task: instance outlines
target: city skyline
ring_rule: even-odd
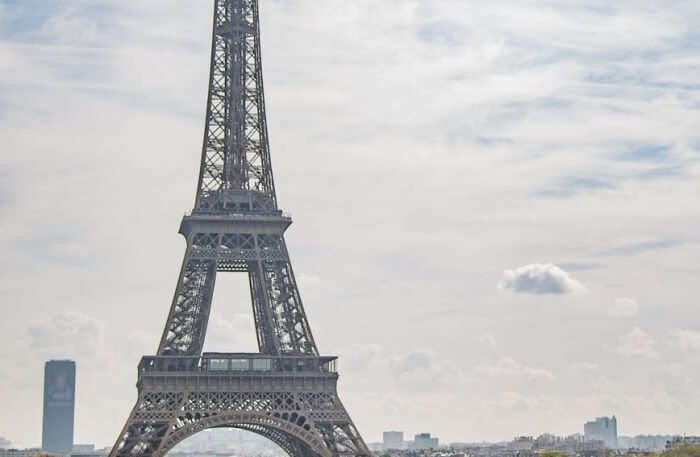
[[[51,448],[55,444],[47,444],[47,432],[54,442],[57,438],[56,433],[63,434],[69,433],[72,450],[90,448],[89,454],[100,454],[95,449],[111,449],[110,444],[103,448],[95,444],[73,444],[73,424],[76,370],[75,363],[70,360],[50,360],[45,363],[44,390],[44,406],[42,446],[27,446],[26,449],[40,449],[51,452]],[[621,438],[627,441],[642,438],[665,436],[660,434],[650,434],[631,436],[619,435],[617,431],[617,418],[613,414],[610,418],[603,416],[584,423],[582,427],[583,433],[578,431],[559,437],[548,432],[542,432],[537,435],[538,439],[547,436],[561,438],[578,436],[585,441],[599,441],[610,449],[618,449],[617,439]],[[411,435],[398,430],[382,431],[384,449],[407,449],[425,450],[467,445],[468,441],[439,442],[439,437],[423,430],[414,434],[415,441],[420,439],[432,445],[418,445],[403,438]],[[191,449],[193,443],[200,443],[196,446],[201,452],[214,451],[216,447],[209,449],[201,447],[201,443],[211,439],[197,434],[179,444],[172,452],[181,454],[184,449]],[[256,434],[245,430],[229,429],[238,439],[266,440]],[[0,436],[0,449],[16,449],[6,437]],[[491,441],[473,441],[471,444],[495,444],[512,442],[510,439]],[[59,387],[69,394],[61,394],[59,400],[61,404],[56,404],[56,390]],[[665,435],[668,438],[686,436],[683,432]],[[612,421],[612,437],[606,435],[609,421]],[[524,438],[532,439],[534,436],[515,435],[514,441]],[[225,443],[220,440],[226,436],[218,434],[218,445]],[[60,407],[54,412],[46,413],[52,407]],[[367,443],[374,446],[380,442],[372,441]],[[58,437],[58,442],[65,442],[64,438]],[[273,448],[282,450],[270,442]],[[399,439],[401,445],[395,446]],[[269,450],[269,445],[263,448]],[[46,428],[51,426],[54,430]],[[58,382],[58,377],[63,380]],[[614,443],[608,439],[614,439]],[[229,447],[235,443],[229,443]],[[58,414],[64,417],[59,418]]]
[[[426,424],[442,441],[494,441],[547,432],[563,435],[579,429],[584,420],[616,412],[624,435],[698,433],[700,402],[695,387],[700,379],[700,321],[695,308],[700,249],[700,181],[699,90],[692,77],[699,65],[694,24],[700,7],[687,2],[668,10],[660,0],[644,4],[565,1],[546,6],[518,0],[468,6],[456,0],[438,3],[419,0],[285,2],[263,1],[263,48],[271,144],[281,206],[295,214],[288,240],[304,301],[324,354],[340,355],[340,392],[360,431],[373,442],[389,427],[423,432]],[[5,318],[0,325],[7,342],[0,350],[0,391],[8,400],[0,432],[21,448],[39,444],[43,366],[45,359],[75,359],[81,371],[76,408],[76,442],[113,443],[135,396],[133,377],[139,356],[155,352],[183,249],[175,225],[191,205],[200,152],[211,15],[210,2],[82,0],[27,2],[0,1],[0,57],[9,70],[0,74],[0,133],[12,154],[0,154],[0,246],[8,257],[0,277]],[[256,350],[245,277],[233,277],[218,282],[207,350]]]
[[[398,430],[384,431],[382,442],[373,441],[368,443],[375,452],[392,450],[415,451],[434,449],[448,449],[457,450],[469,448],[492,447],[496,449],[503,446],[512,451],[525,450],[529,451],[533,448],[554,450],[558,446],[576,445],[574,446],[593,445],[593,449],[607,448],[613,450],[642,450],[656,452],[662,452],[672,442],[680,439],[693,443],[700,442],[700,437],[683,434],[661,435],[640,435],[632,436],[618,435],[616,431],[617,424],[615,416],[597,418],[583,424],[584,434],[579,431],[562,437],[547,432],[531,436],[516,436],[511,439],[490,442],[486,441],[469,442],[465,441],[447,442],[440,442],[439,437],[425,429],[412,435]],[[278,453],[284,451],[272,442],[253,432],[232,428],[214,428],[198,433],[183,441],[172,450],[173,454],[180,455],[189,453],[218,455],[228,451],[234,452],[240,446],[244,456],[259,451]],[[92,444],[73,444],[73,453],[79,456],[93,456],[106,455],[112,447],[108,446],[102,448]],[[603,424],[606,429],[608,420],[614,423],[612,434],[608,436],[614,443],[607,442],[606,437],[591,435],[605,433],[603,429],[584,432],[591,426]],[[4,437],[0,436],[0,449],[17,449]],[[40,448],[32,447],[21,452]],[[423,443],[418,444],[417,441],[422,439]]]

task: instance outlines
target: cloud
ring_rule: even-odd
[[[656,240],[641,242],[613,248],[601,251],[599,254],[605,256],[632,256],[652,251],[670,249],[684,244],[684,241],[675,239],[662,239],[660,240]]]
[[[598,270],[606,268],[606,266],[602,264],[594,263],[567,263],[563,264],[559,264],[558,266],[563,269],[570,272],[573,271],[587,271]]]
[[[589,170],[577,175],[560,177],[553,179],[536,193],[537,196],[555,198],[584,197],[608,191],[611,196],[634,182],[648,182],[659,179],[678,178],[687,176],[697,158],[688,158],[683,156],[678,147],[649,145],[643,146],[622,146],[611,143],[607,148],[617,151],[621,148],[627,150],[621,153],[617,152],[604,154],[609,165],[604,171],[598,170]]]
[[[620,298],[615,301],[612,307],[608,311],[608,315],[612,317],[618,317],[620,318],[637,316],[639,312],[639,305],[634,299],[628,298]]]
[[[599,365],[595,363],[589,362],[577,362],[570,365],[571,370],[576,373],[581,373],[594,372],[599,370]]]
[[[649,161],[658,162],[668,157],[670,148],[668,145],[659,146],[657,145],[649,144],[633,148],[617,155],[619,160],[638,161]]]
[[[90,43],[95,42],[98,35],[98,26],[95,21],[88,17],[79,15],[69,14],[66,13],[50,17],[41,27],[40,32],[41,37],[48,41],[56,43],[76,43],[84,39],[83,43]]]
[[[565,177],[559,179],[556,184],[537,192],[537,196],[555,198],[570,198],[584,192],[589,192],[609,190],[616,190],[617,186],[612,182],[598,178],[586,177]]]
[[[419,370],[425,370],[431,367],[432,363],[432,358],[429,354],[422,352],[412,352],[402,357],[396,364],[395,369],[396,374],[400,375],[413,372]]]
[[[626,357],[637,357],[653,359],[659,357],[659,355],[655,348],[656,343],[654,338],[638,327],[634,327],[629,333],[621,337],[620,337],[616,351],[617,353]]]
[[[521,411],[530,410],[537,407],[540,403],[538,399],[530,397],[518,392],[510,391],[505,392],[501,392],[493,403],[496,408],[512,411]]]
[[[700,353],[700,332],[696,331],[690,330],[677,329],[672,331],[671,333],[675,342],[681,351],[690,353],[691,352],[695,352]]]
[[[530,380],[553,380],[554,376],[551,371],[543,369],[529,367],[521,364],[509,357],[504,357],[496,363],[492,365],[483,365],[476,368],[476,371],[482,374],[495,377],[507,376],[514,377],[523,377]]]
[[[427,352],[419,351],[396,355],[391,362],[391,374],[393,378],[395,387],[410,392],[423,392],[427,393],[444,391],[450,386],[460,385],[463,379],[461,368],[444,361]]]
[[[364,370],[373,366],[373,362],[380,358],[384,352],[384,348],[380,345],[376,344],[372,344],[358,343],[359,344],[354,344],[345,352],[345,356],[343,359],[351,370]]]
[[[511,290],[517,293],[540,294],[565,294],[582,292],[586,290],[584,285],[570,276],[567,272],[552,264],[531,264],[512,270],[506,270],[502,281],[500,282],[499,287],[504,290]]]
[[[75,358],[83,356],[93,356],[99,353],[103,346],[104,334],[104,323],[81,313],[71,312],[61,312],[35,323],[28,330],[30,348],[40,353],[44,358]]]
[[[225,315],[218,312],[213,312],[210,318],[209,327],[205,343],[205,351],[212,352],[223,350],[227,348],[236,348],[236,350],[255,351],[257,348],[257,341],[255,335],[255,328],[254,319],[251,313],[245,314],[241,313],[237,313],[230,315]]]
[[[299,286],[302,290],[314,289],[319,287],[321,284],[321,277],[317,275],[304,273],[297,274],[297,279]]]
[[[254,327],[254,320],[252,314],[234,314],[231,318],[227,318],[222,314],[215,312],[210,319],[210,325],[213,327],[234,333],[243,330],[248,330]]]

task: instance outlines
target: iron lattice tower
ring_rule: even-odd
[[[303,308],[283,235],[292,221],[278,209],[268,142],[261,59],[258,0],[215,0],[212,50],[205,133],[195,205],[192,213],[184,217],[179,231],[188,242],[183,264],[157,355],[143,357],[138,368],[138,399],[109,457],[161,457],[182,440],[204,429],[229,427],[253,431],[277,443],[293,457],[371,456],[337,394],[336,357],[320,356]],[[259,353],[202,353],[217,272],[243,272],[248,273]]]

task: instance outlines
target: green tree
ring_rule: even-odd
[[[540,453],[540,457],[567,457],[567,455],[566,454],[554,451],[546,451],[541,454]]]
[[[700,446],[681,446],[681,447],[664,452],[663,457],[700,457]]]

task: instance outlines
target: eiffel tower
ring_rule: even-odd
[[[258,0],[215,0],[212,53],[205,132],[196,199],[193,211],[183,218],[179,232],[186,238],[187,246],[179,279],[157,354],[143,357],[138,367],[138,399],[109,457],[162,457],[181,441],[201,431],[214,428],[239,428],[264,436],[284,449],[291,457],[367,457],[371,454],[337,395],[336,357],[320,355],[308,324],[283,235],[293,221],[278,208],[270,159],[261,60]],[[217,272],[248,272],[259,353],[202,353]]]

